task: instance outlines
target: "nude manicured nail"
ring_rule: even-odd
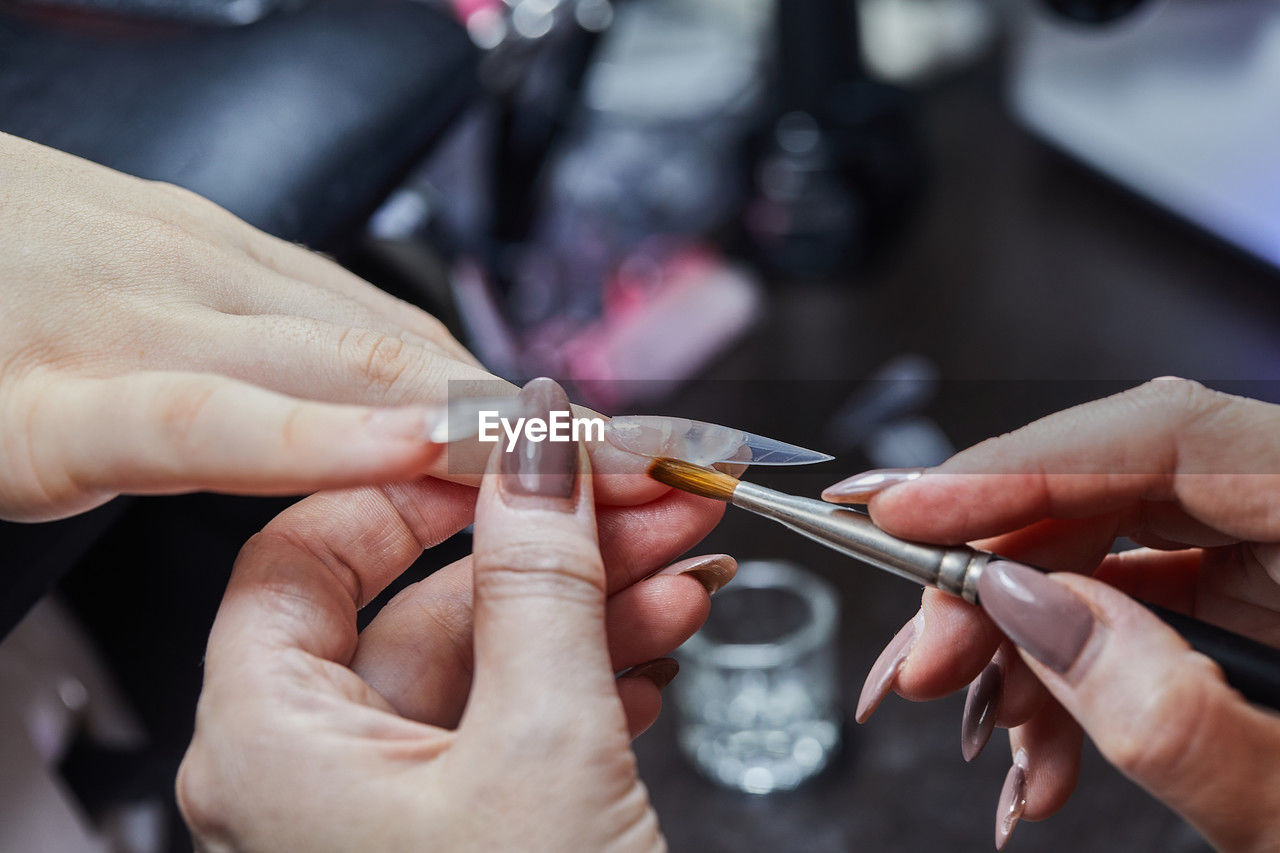
[[[884,649],[871,668],[865,681],[860,695],[855,714],[855,718],[858,723],[864,723],[892,689],[893,685],[915,642],[918,630],[917,622],[922,621],[922,612],[905,625],[900,630]]]
[[[736,573],[737,563],[730,555],[717,554],[690,558],[680,561],[660,571],[656,575],[688,575],[699,581],[706,589],[709,595],[713,595],[730,581]]]
[[[531,441],[527,430],[522,429],[511,450],[502,449],[499,465],[501,490],[504,498],[520,501],[536,500],[551,508],[571,509],[579,465],[579,444],[575,441],[552,441],[549,437]],[[563,389],[551,379],[541,378],[530,381],[521,391],[520,402],[528,417],[549,421],[552,411],[570,411],[570,403]]]
[[[995,727],[1003,683],[1003,675],[1000,666],[993,661],[987,665],[979,676],[969,686],[962,719],[961,741],[963,760],[970,762],[979,755],[989,740]]]
[[[1015,755],[1013,763],[1005,779],[998,803],[995,828],[995,845],[997,850],[1002,850],[1025,810],[1028,760],[1026,750],[1020,748]]]
[[[626,678],[639,677],[649,679],[660,691],[669,685],[678,673],[679,669],[678,663],[673,658],[661,658],[632,667],[620,677]]]
[[[1092,612],[1083,601],[1064,586],[1042,573],[1014,562],[999,560],[988,564],[980,575],[977,587],[980,604],[1008,637],[1042,663],[1059,673],[1066,673],[1079,657],[1093,630],[1095,621]]]
[[[895,485],[919,479],[924,473],[924,468],[891,468],[870,470],[851,476],[828,487],[821,493],[824,500],[836,502],[860,502]]]
[[[368,434],[389,439],[431,441],[436,440],[432,437],[438,432],[440,424],[447,421],[447,412],[442,409],[413,407],[380,410],[370,413],[365,421],[365,429]]]

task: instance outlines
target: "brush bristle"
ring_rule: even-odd
[[[648,471],[650,477],[666,485],[694,494],[726,502],[731,500],[738,482],[735,478],[715,470],[677,459],[663,457],[653,459]]]

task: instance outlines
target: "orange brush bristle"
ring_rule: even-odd
[[[660,456],[652,461],[648,470],[648,476],[664,484],[693,494],[726,502],[730,502],[739,480],[722,472],[677,459]]]

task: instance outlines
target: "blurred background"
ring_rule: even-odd
[[[670,413],[744,428],[837,455],[814,470],[752,472],[757,481],[805,495],[864,467],[934,464],[959,448],[1061,408],[1168,373],[1280,402],[1280,38],[1280,6],[1266,0],[459,0],[0,0],[0,128],[121,170],[193,188],[262,229],[331,254],[368,280],[439,315],[493,372],[515,381],[546,373],[603,413]],[[0,849],[159,851],[190,847],[172,801],[172,777],[190,735],[204,641],[235,553],[285,502],[198,496],[117,501],[83,517],[35,527],[0,525],[3,564],[41,564],[47,584],[0,580]],[[862,678],[883,645],[915,611],[919,591],[732,510],[703,547],[748,559],[786,559],[827,580],[843,613],[831,643],[840,745],[824,770],[792,791],[760,795],[720,786],[701,775],[677,747],[678,715],[667,713],[637,744],[641,768],[674,850],[987,850],[1008,755],[1002,733],[972,765],[959,756],[960,695],[925,706],[892,699],[862,728],[850,722]],[[1088,751],[1079,791],[1052,821],[1020,827],[1012,843],[1023,850],[1205,850],[1191,830]],[[424,556],[405,584],[469,550],[465,534]]]

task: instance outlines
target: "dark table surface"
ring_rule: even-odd
[[[821,447],[823,424],[876,366],[903,352],[923,353],[941,369],[942,390],[929,412],[956,446],[964,446],[1057,409],[1156,376],[1174,373],[1265,395],[1280,372],[1280,275],[1197,232],[1066,159],[1016,125],[1003,106],[998,69],[989,68],[946,83],[921,96],[922,128],[934,171],[927,197],[900,245],[861,279],[837,284],[776,286],[763,326],[711,371],[724,387],[704,383],[686,392],[673,408],[695,413],[714,407],[716,420]],[[761,797],[725,790],[703,779],[678,755],[672,712],[636,743],[643,774],[674,850],[990,850],[998,792],[1010,762],[1006,735],[1000,731],[973,765],[962,762],[958,740],[963,694],[925,705],[890,697],[866,726],[853,724],[852,713],[865,673],[888,639],[915,613],[920,592],[911,585],[853,563],[735,509],[698,551],[726,551],[740,558],[788,558],[811,568],[837,584],[844,612],[839,641],[844,708],[849,721],[844,753],[824,774],[793,793]],[[1185,851],[1206,849],[1197,834],[1087,749],[1079,788],[1067,806],[1048,822],[1019,826],[1010,847],[1026,851]],[[751,475],[759,481],[806,495],[868,463],[852,451],[819,470]]]

